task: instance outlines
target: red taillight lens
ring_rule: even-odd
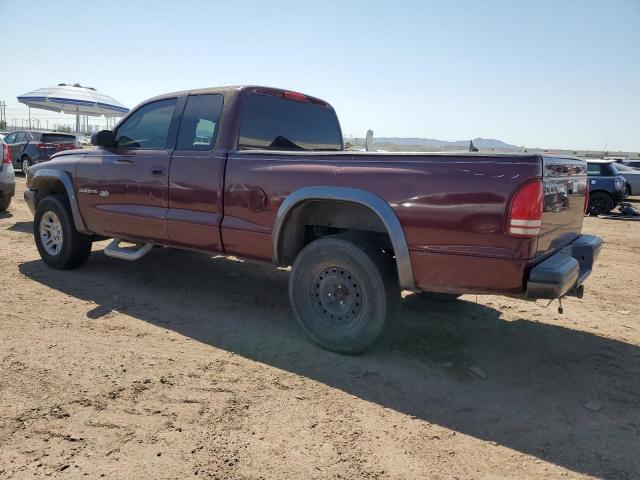
[[[12,163],[11,151],[8,145],[4,143],[3,148],[4,152],[4,156],[3,163]]]
[[[527,183],[518,190],[512,200],[509,213],[508,224],[508,234],[515,237],[530,238],[537,237],[540,233],[543,204],[543,187],[542,180],[540,179]]]

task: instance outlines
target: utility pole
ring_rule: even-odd
[[[6,128],[6,102],[2,100],[0,100],[0,125],[2,129]]]

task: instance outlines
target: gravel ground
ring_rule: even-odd
[[[566,299],[564,316],[555,307],[492,296],[465,296],[453,303],[434,303],[406,294],[401,318],[372,350],[361,356],[346,357],[322,350],[307,341],[294,321],[287,299],[287,271],[227,258],[158,248],[135,264],[105,257],[98,242],[88,263],[75,271],[53,271],[40,262],[33,240],[31,217],[22,199],[25,179],[19,178],[17,196],[9,211],[0,215],[0,332],[0,478],[104,478],[175,479],[426,478],[430,479],[573,478],[640,479],[640,302],[637,280],[640,261],[640,223],[586,218],[584,230],[604,237],[606,244],[582,299]]]

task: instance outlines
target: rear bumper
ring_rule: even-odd
[[[583,284],[592,271],[593,265],[601,250],[602,244],[602,238],[592,235],[581,235],[578,239],[535,266],[530,270],[526,286],[526,296],[530,299],[555,299],[566,295],[575,296],[581,296]]]
[[[29,189],[28,189],[24,191],[24,199],[28,206],[30,211],[31,211],[32,215],[35,215],[36,203],[36,191]]]

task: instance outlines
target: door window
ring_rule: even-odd
[[[223,99],[222,95],[193,95],[188,97],[187,103],[183,114],[179,131],[176,150],[208,150],[214,145],[223,104]]]
[[[18,132],[16,135],[15,143],[20,143],[27,142],[28,140],[26,133],[22,132]]]
[[[117,147],[132,149],[162,149],[167,148],[167,139],[176,103],[176,98],[171,99],[162,100],[145,105],[132,114],[117,130],[115,138]]]
[[[5,143],[10,144],[11,144],[15,143],[16,133],[11,133],[13,134],[7,135],[4,139]]]

